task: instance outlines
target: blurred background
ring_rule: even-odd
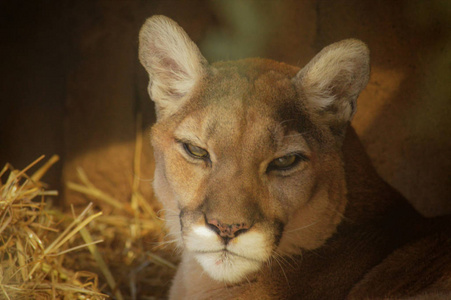
[[[399,0],[362,1],[358,0],[334,1],[237,1],[139,0],[119,1],[35,1],[11,0],[0,2],[0,52],[2,60],[0,74],[0,167],[8,162],[21,169],[42,154],[59,154],[63,160],[43,178],[54,188],[61,191],[61,205],[86,202],[84,197],[67,189],[64,182],[76,180],[76,167],[81,166],[96,186],[124,202],[130,199],[133,176],[133,159],[137,124],[146,131],[154,121],[153,105],[146,94],[147,76],[137,59],[138,32],[145,19],[153,14],[163,14],[172,18],[184,28],[210,62],[255,56],[273,59],[303,67],[323,46],[347,38],[357,38],[366,42],[371,50],[371,80],[359,99],[358,110],[353,123],[376,168],[383,178],[398,189],[423,213],[430,216],[451,213],[451,2],[435,0],[425,1]],[[146,132],[141,163],[141,191],[147,199],[153,200],[150,184],[153,170],[152,154]],[[136,123],[139,114],[143,115],[143,123]]]

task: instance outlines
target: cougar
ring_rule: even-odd
[[[182,250],[182,258],[169,293],[169,299],[383,299],[392,298],[437,299],[451,295],[451,221],[449,217],[426,219],[415,211],[402,196],[379,177],[372,166],[350,122],[356,111],[356,101],[369,79],[369,50],[362,41],[351,39],[340,41],[324,48],[303,69],[266,59],[255,58],[209,64],[181,27],[166,16],[153,16],[147,20],[140,31],[139,57],[150,78],[148,92],[156,107],[157,120],[150,133],[156,162],[154,184],[155,193],[167,212],[165,217],[169,234],[173,236]]]

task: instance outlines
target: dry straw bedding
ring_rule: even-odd
[[[51,205],[58,193],[53,190],[47,190],[41,179],[49,168],[59,160],[55,155],[31,175],[26,174],[42,163],[43,156],[22,170],[17,170],[7,163],[0,172],[0,299],[147,299],[159,299],[164,298],[175,269],[173,250],[164,239],[163,222],[152,205],[146,201],[139,192],[139,182],[133,178],[133,191],[130,201],[119,201],[107,193],[96,188],[82,169],[77,170],[80,183],[67,183],[68,187],[85,195],[88,203],[86,207],[65,212]],[[142,133],[138,131],[135,158],[135,175],[139,175],[139,170],[142,140]],[[101,207],[108,207],[109,215],[102,215]]]

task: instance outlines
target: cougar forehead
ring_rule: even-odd
[[[202,96],[202,100],[204,105],[214,104],[215,106],[229,108],[239,106],[265,108],[264,115],[272,114],[277,106],[282,106],[288,103],[292,104],[296,103],[297,93],[292,82],[292,78],[296,75],[297,68],[265,59],[246,59],[234,62],[224,62],[213,64],[205,81],[205,85],[209,87],[205,91]]]

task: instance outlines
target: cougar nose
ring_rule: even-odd
[[[229,224],[223,223],[215,219],[210,219],[212,220],[207,220],[207,226],[214,231],[221,237],[222,237],[226,245],[231,239],[232,239],[242,233],[246,232],[250,227],[244,223],[234,224]]]

